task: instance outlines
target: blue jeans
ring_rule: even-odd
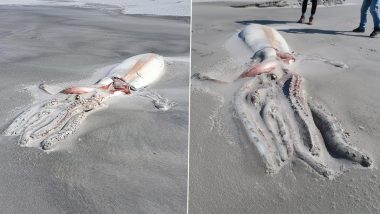
[[[367,23],[367,17],[368,9],[370,9],[370,12],[373,18],[374,26],[374,28],[380,30],[380,17],[378,8],[379,6],[379,2],[380,0],[363,0],[363,1],[361,9],[360,26],[358,27],[363,28],[365,28]]]

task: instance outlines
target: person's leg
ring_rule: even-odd
[[[317,0],[312,0],[311,16],[312,18],[316,12],[317,6]]]
[[[373,0],[363,0],[363,1],[360,12],[360,22],[359,27],[358,27],[353,30],[353,32],[365,32],[365,28],[367,23],[367,13],[372,1]]]
[[[374,37],[380,34],[380,17],[378,8],[379,6],[379,2],[380,0],[372,0],[370,7],[370,11],[373,18],[374,26],[374,31],[369,35],[372,37]]]
[[[301,17],[298,22],[299,23],[304,23],[304,16],[306,12],[307,8],[308,0],[303,0],[302,7],[302,13]]]
[[[360,23],[359,27],[363,29],[366,27],[367,21],[367,16],[368,10],[371,4],[372,0],[363,0],[363,3],[361,9]]]
[[[306,12],[307,8],[308,0],[303,0],[302,7],[302,15],[303,17]]]
[[[312,25],[313,23],[313,18],[317,8],[317,0],[311,0],[312,4],[311,13],[311,15],[309,19],[309,23],[307,24]]]
[[[379,0],[372,0],[370,7],[370,12],[373,18],[374,26],[375,29],[380,29],[380,21],[379,8],[378,10],[379,4]]]

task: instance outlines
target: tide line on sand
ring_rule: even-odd
[[[53,1],[33,0],[0,0],[0,5],[24,5],[35,6],[39,5],[50,6],[70,6],[83,8],[108,9],[121,9],[123,14],[142,14],[147,15],[170,16],[190,16],[190,1],[182,1],[162,0],[158,1],[144,0],[130,0],[126,1],[118,0],[81,0],[61,1],[57,0]]]

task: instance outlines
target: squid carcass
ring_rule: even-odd
[[[276,172],[289,160],[296,157],[302,160],[313,168],[316,172],[327,177],[332,178],[336,175],[336,171],[330,167],[326,160],[326,156],[330,155],[335,159],[347,159],[364,167],[369,167],[372,163],[371,158],[350,144],[348,137],[339,121],[320,103],[308,97],[305,90],[303,77],[292,72],[290,65],[296,60],[285,40],[275,29],[266,26],[254,24],[246,27],[239,36],[250,48],[253,52],[253,66],[242,73],[241,78],[250,78],[237,93],[234,99],[235,109],[249,139],[256,147],[263,159],[268,172]]]
[[[35,105],[20,114],[9,126],[4,132],[4,135],[9,135],[20,136],[19,143],[22,146],[38,146],[45,150],[50,149],[57,143],[72,135],[90,111],[97,109],[109,98],[113,96],[130,94],[151,84],[160,79],[164,72],[165,63],[163,57],[152,53],[133,56],[127,59],[109,71],[107,76],[90,86],[80,87],[73,87],[65,89],[46,102]]]
[[[238,36],[249,48],[252,52],[252,64],[247,70],[243,71],[238,79],[243,85],[234,96],[233,101],[238,121],[242,124],[242,128],[250,142],[254,144],[264,163],[266,171],[270,173],[276,173],[288,162],[295,158],[299,158],[321,175],[333,179],[338,173],[339,163],[348,161],[337,161],[337,159],[348,160],[353,163],[357,163],[364,167],[370,167],[373,159],[350,144],[347,134],[338,120],[319,102],[314,99],[309,98],[305,90],[305,82],[300,75],[292,71],[291,66],[296,60],[286,41],[279,32],[270,27],[256,24],[252,24],[243,29]],[[204,80],[218,80],[211,76],[198,74],[194,76]]]

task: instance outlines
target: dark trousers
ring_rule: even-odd
[[[313,16],[315,14],[317,6],[317,0],[311,0],[312,4],[311,12],[311,16]],[[302,14],[303,16],[306,12],[307,8],[308,0],[303,0],[302,7]]]

